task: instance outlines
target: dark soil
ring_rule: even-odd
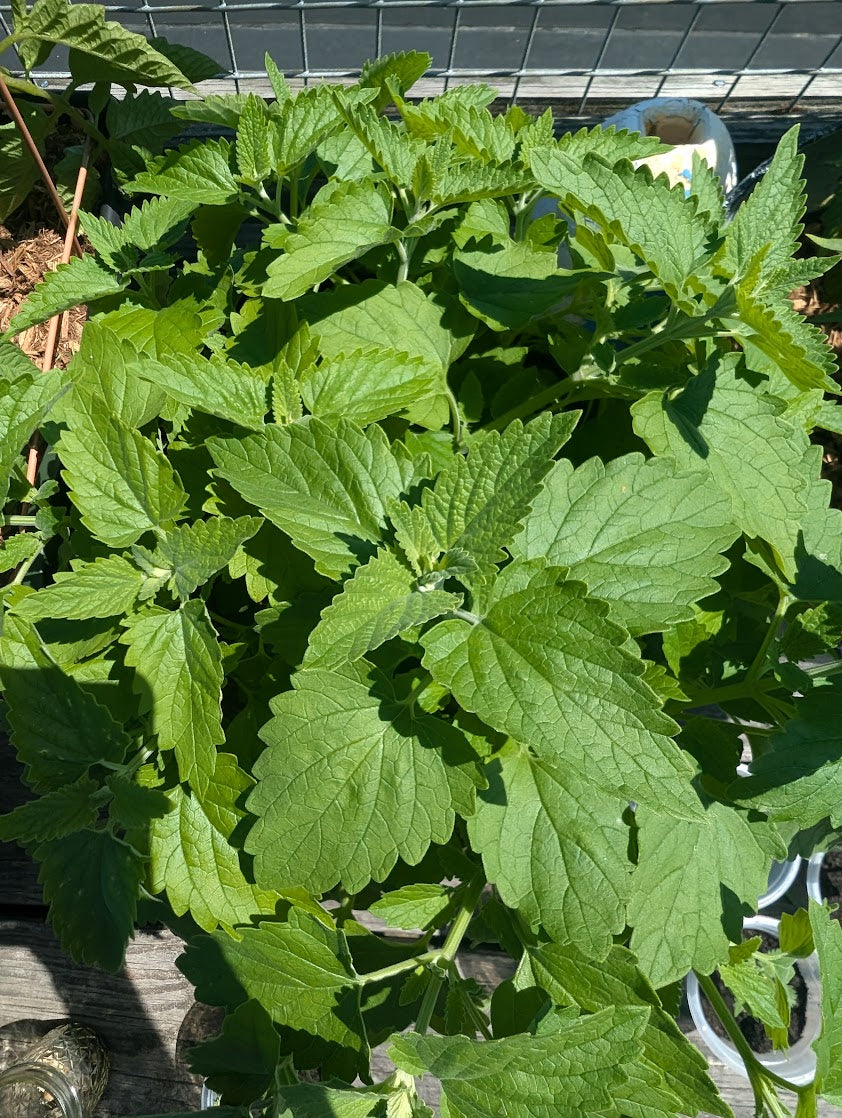
[[[789,1045],[794,1044],[802,1035],[806,1021],[807,987],[797,968],[790,986],[795,992],[796,1000],[790,1011],[790,1024],[788,1032]],[[761,1022],[744,1011],[736,1016],[738,1026],[751,1047],[757,1053],[767,1053],[772,1051],[772,1045]],[[729,1010],[733,1012],[734,1004],[733,996],[716,971],[711,978],[728,1006]],[[727,1039],[727,1032],[710,1007],[707,1016],[712,1028],[720,1037]],[[766,933],[747,933],[747,938],[759,934],[762,941],[762,950],[775,950],[778,946],[777,941]]]
[[[826,854],[823,861],[820,877],[820,885],[823,897],[831,903],[838,906],[832,917],[842,924],[842,848],[835,848]]]

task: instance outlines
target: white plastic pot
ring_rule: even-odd
[[[200,1108],[202,1111],[217,1107],[220,1101],[220,1096],[208,1087],[206,1083],[203,1083],[201,1093]]]
[[[820,852],[812,856],[808,861],[806,875],[806,889],[808,897],[819,904],[823,903],[825,899],[821,888],[821,873],[825,856],[825,852]]]
[[[787,893],[794,883],[801,868],[802,860],[798,855],[794,859],[782,862],[773,861],[767,884],[767,890],[758,900],[758,911],[770,906]],[[742,763],[736,767],[738,775],[745,777],[749,775],[749,765]]]
[[[797,969],[806,984],[807,996],[804,1031],[798,1041],[787,1050],[756,1054],[759,1062],[771,1071],[798,1086],[810,1083],[815,1076],[816,1056],[811,1046],[821,1031],[820,986],[817,958],[812,955],[806,959],[796,961]],[[696,977],[692,972],[686,979],[687,998],[692,1018],[702,1040],[715,1057],[747,1078],[745,1066],[736,1048],[729,1039],[721,1037],[714,1031],[706,1014],[706,1006]],[[744,930],[752,932],[762,932],[777,938],[779,930],[779,920],[769,917],[757,916],[744,920]]]
[[[603,127],[613,126],[649,136],[656,136],[664,143],[672,146],[673,151],[637,161],[635,165],[647,165],[654,175],[665,174],[673,185],[682,184],[687,194],[690,190],[692,175],[692,158],[695,153],[718,173],[726,195],[737,185],[738,178],[735,152],[729,132],[720,118],[701,102],[685,98],[652,98],[634,104],[603,121]]]

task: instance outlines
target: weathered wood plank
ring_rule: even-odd
[[[195,1042],[201,1008],[195,1006],[192,987],[173,965],[182,948],[181,940],[167,931],[140,932],[129,946],[125,968],[118,976],[75,965],[62,953],[50,929],[34,920],[0,922],[0,1032],[8,1058],[14,1022],[27,1021],[45,1024],[68,1016],[94,1027],[105,1040],[111,1054],[111,1073],[106,1091],[96,1112],[97,1118],[120,1118],[124,1116],[199,1108],[200,1080],[190,1074],[184,1062],[184,1050]]]

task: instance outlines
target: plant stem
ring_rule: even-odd
[[[695,972],[699,985],[735,1047],[743,1060],[755,1093],[755,1100],[764,1103],[765,1099],[758,1100],[758,1091],[755,1090],[757,1077],[763,1077],[780,1088],[798,1094],[800,1087],[781,1077],[763,1065],[757,1058],[715,984],[710,976]]]
[[[805,673],[813,678],[824,678],[838,674],[842,671],[842,658],[826,664],[822,664],[803,669]]]
[[[581,382],[573,382],[570,377],[536,394],[522,403],[513,407],[486,425],[484,429],[491,430],[501,430],[514,420],[530,416],[542,410],[551,405],[560,403],[568,396],[574,393]]]
[[[777,637],[781,622],[790,603],[790,599],[787,594],[781,593],[772,619],[766,634],[754,660],[748,670],[746,677],[746,683],[754,683],[764,674],[769,651]]]
[[[462,423],[458,403],[452,390],[448,384],[445,384],[445,390],[448,402],[453,430],[452,436],[454,447],[457,451],[461,449],[463,442],[463,434]]]
[[[407,280],[410,258],[407,248],[403,240],[399,239],[396,243],[396,248],[400,262],[397,274],[396,281],[398,284]]]
[[[42,553],[43,549],[43,544],[33,555],[23,562],[16,572],[14,577],[11,581],[10,585],[18,585],[22,584],[26,576],[29,572],[34,563]]]
[[[419,1033],[427,1032],[445,976],[445,972],[454,962],[459,948],[472,918],[485,883],[482,875],[478,875],[468,883],[462,904],[452,924],[441,951],[437,953],[437,959],[443,970],[432,973],[416,1020],[415,1031]]]
[[[430,950],[400,961],[383,968],[359,976],[360,985],[368,985],[378,982],[384,981],[407,972],[425,964],[438,961],[441,957],[441,950]]]
[[[746,677],[735,683],[689,693],[688,697],[693,706],[699,706],[716,705],[724,701],[747,698],[754,698],[760,701],[759,696],[770,690],[774,689],[778,684],[776,680],[759,680],[750,686]]]

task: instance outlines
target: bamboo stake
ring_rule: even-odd
[[[60,264],[65,264],[69,262],[74,246],[78,244],[75,234],[79,213],[86,183],[91,143],[88,136],[85,141],[81,165],[78,173],[71,210],[68,221]],[[49,371],[53,363],[59,329],[63,315],[59,314],[50,319],[41,366],[42,372]],[[40,455],[40,437],[37,431],[31,438],[28,453],[26,477],[30,485],[35,485]]]
[[[15,101],[1,73],[0,76],[0,92],[9,113],[16,125],[26,146],[30,152],[38,168],[48,192],[65,227],[70,229],[70,219],[43,160],[41,154]],[[74,233],[71,243],[78,256],[82,256],[82,249]]]

